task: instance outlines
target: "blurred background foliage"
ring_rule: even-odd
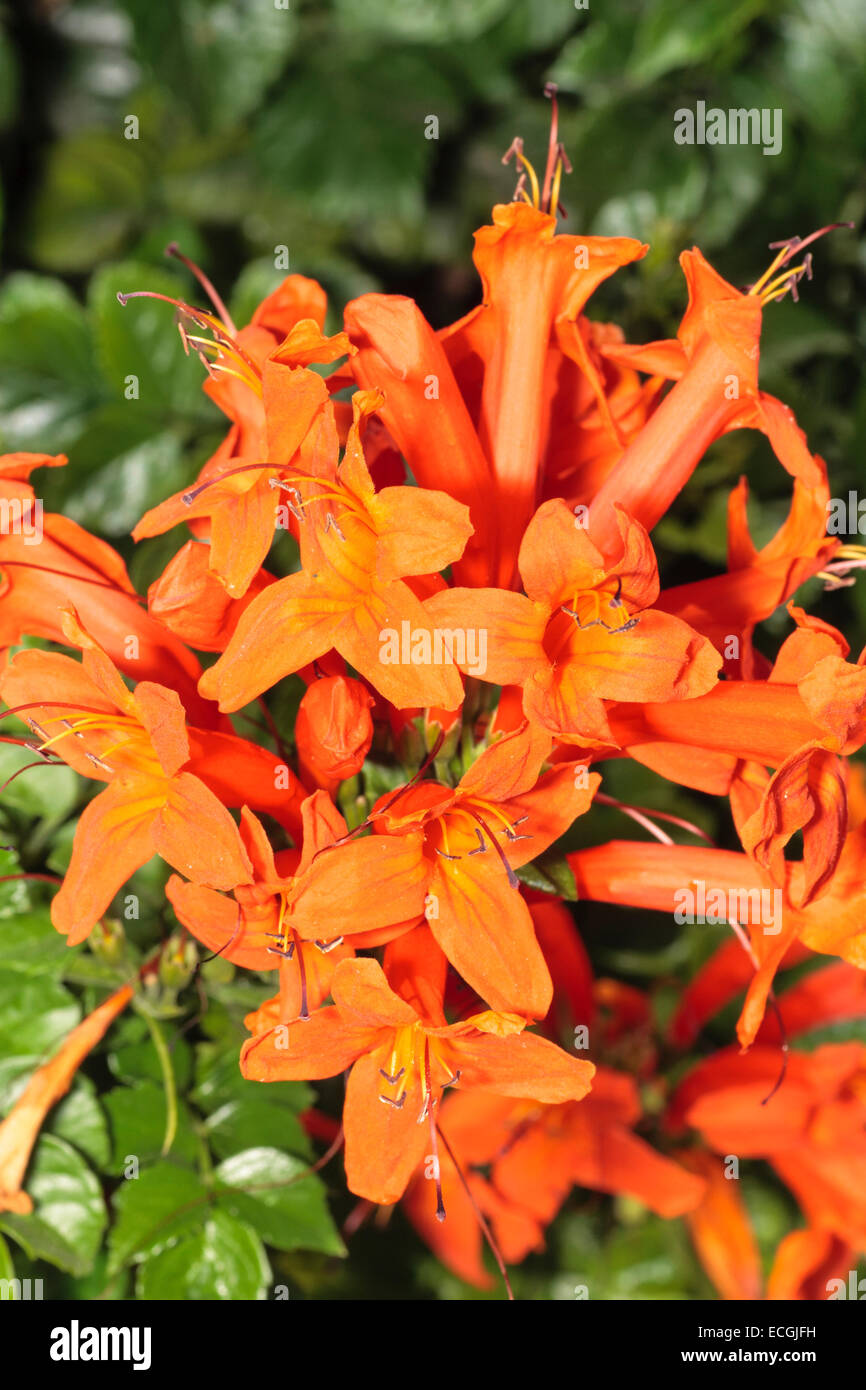
[[[223,419],[202,393],[200,364],[184,358],[168,305],[139,301],[121,309],[115,293],[144,287],[202,302],[191,276],[163,253],[172,239],[214,279],[240,323],[286,272],[276,261],[325,283],[336,327],[345,300],[372,289],[413,295],[437,328],[477,302],[471,233],[514,188],[499,160],[516,133],[543,163],[549,117],[544,82],[560,84],[562,136],[574,168],[563,189],[568,231],[639,236],[652,246],[648,258],[601,289],[590,314],[618,320],[632,342],[672,335],[686,300],[677,254],[695,242],[734,284],[753,282],[771,259],[767,243],[847,218],[858,228],[821,241],[800,301],[766,311],[761,384],[791,404],[814,449],[828,459],[835,496],[862,485],[866,441],[864,204],[866,196],[866,6],[859,0],[597,0],[581,10],[570,0],[286,0],[19,0],[0,7],[0,450],[66,451],[71,466],[37,478],[47,509],[61,510],[118,545],[141,592],[177,547],[174,535],[134,547],[126,534],[145,509],[189,481],[224,433]],[[191,1022],[163,998],[116,1029],[53,1118],[38,1151],[37,1216],[2,1220],[18,1275],[46,1276],[52,1297],[261,1297],[283,1278],[295,1297],[476,1297],[425,1254],[401,1218],[359,1231],[347,1263],[315,1177],[264,1204],[223,1193],[224,1186],[301,1168],[311,1152],[296,1115],[310,1100],[305,1086],[263,1101],[238,1090],[236,1059],[243,1017],[270,989],[216,961],[196,983],[209,1008]],[[571,1299],[584,1283],[592,1298],[711,1297],[681,1223],[663,1222],[631,1203],[582,1194],[550,1232],[550,1249],[515,1273],[519,1297]],[[129,966],[84,946],[69,954],[49,926],[45,889],[22,883],[0,890],[0,990],[7,1016],[0,1035],[0,1110],[7,1108],[35,1063]],[[786,513],[789,481],[760,436],[741,431],[717,443],[656,535],[665,583],[715,572],[725,564],[725,501],[741,471],[750,478],[755,536],[763,541]],[[652,988],[660,1021],[724,929],[678,932],[670,921],[582,905],[579,918],[597,968]],[[18,846],[7,867],[63,871],[82,791],[58,770],[16,781],[2,799],[0,838]],[[783,150],[774,158],[757,147],[680,147],[673,142],[674,111],[702,99],[708,106],[782,108]],[[731,830],[721,808],[624,762],[609,769],[607,791],[689,817],[724,842]],[[749,1165],[743,1186],[765,1259],[797,1218],[789,1198],[760,1165]],[[167,929],[160,869],[153,864],[132,882],[144,910],[130,946],[138,960]],[[861,587],[825,597],[814,580],[804,599],[855,637],[866,615]],[[166,1243],[149,1241],[152,1216],[186,1204],[194,1214]],[[594,840],[633,833],[616,809],[599,806],[591,821]],[[151,1162],[145,1183],[117,1184],[118,1165],[131,1152]],[[159,1163],[169,1093],[177,1093],[177,1136],[168,1159]],[[730,1015],[707,1030],[707,1045],[731,1040]],[[784,612],[765,625],[768,651],[788,627]],[[328,1184],[338,1219],[353,1208],[335,1179]],[[170,1068],[161,1067],[153,1027],[170,1037]],[[13,1268],[9,1245],[0,1234],[0,1277]],[[127,375],[139,376],[139,400],[123,399]],[[424,138],[430,115],[438,119],[438,139]]]

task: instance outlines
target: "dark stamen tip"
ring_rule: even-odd
[[[130,295],[126,293],[122,292],[117,292],[116,297],[119,303],[124,307],[126,307]]]

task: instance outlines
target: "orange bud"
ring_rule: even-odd
[[[354,775],[361,767],[372,742],[373,724],[370,712],[374,699],[359,680],[337,675],[316,680],[308,688],[300,703],[295,730],[302,778],[307,784],[332,792],[340,782]]]
[[[14,1107],[0,1125],[0,1210],[26,1214],[32,1212],[32,1202],[21,1186],[33,1149],[46,1115],[51,1108],[68,1090],[80,1065],[132,998],[133,988],[126,984],[83,1020],[69,1035],[54,1058],[34,1072]]]
[[[148,608],[150,613],[190,646],[203,651],[222,651],[232,635],[245,608],[270,583],[271,577],[262,569],[254,578],[242,599],[234,601],[209,566],[210,546],[190,539],[169,563],[163,573],[148,589]]]

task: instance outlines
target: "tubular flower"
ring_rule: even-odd
[[[65,456],[14,454],[0,456],[0,499],[23,508],[21,524],[0,529],[0,649],[16,645],[25,634],[63,643],[62,611],[73,603],[88,628],[123,672],[137,679],[155,680],[176,689],[190,717],[205,728],[222,722],[214,706],[200,697],[195,686],[201,672],[200,663],[166,627],[142,610],[120,555],[107,544],[62,515],[39,512],[39,529],[27,520],[35,500],[34,489],[26,480],[33,468],[64,466]]]
[[[83,664],[58,654],[27,651],[18,654],[0,681],[3,698],[12,709],[20,710],[40,741],[40,752],[55,752],[79,773],[107,785],[82,813],[66,878],[52,905],[53,924],[74,944],[86,937],[125,880],[156,853],[200,884],[227,889],[251,879],[251,866],[236,827],[220,797],[227,795],[227,773],[243,781],[245,772],[261,776],[273,761],[267,754],[229,735],[187,732],[181,703],[175,691],[144,681],[131,693],[106,655],[69,612],[62,622],[68,641],[83,648]],[[266,790],[262,799],[271,804],[277,797]],[[283,799],[284,814],[291,811],[291,800]]]
[[[22,1215],[32,1213],[33,1203],[22,1186],[32,1151],[47,1113],[68,1090],[82,1062],[102,1038],[133,997],[133,988],[126,984],[108,998],[71,1031],[54,1057],[35,1071],[10,1112],[0,1124],[0,1212],[7,1211]]]
[[[30,471],[65,465],[64,455],[0,455],[0,694],[14,723],[3,737],[14,780],[22,747],[93,781],[61,882],[41,828],[15,845],[22,870],[2,877],[57,883],[50,918],[73,946],[101,923],[94,949],[119,945],[120,925],[103,919],[123,883],[156,854],[172,868],[165,896],[180,925],[170,957],[147,977],[150,1017],[181,1017],[224,1056],[233,1017],[246,1016],[238,1084],[345,1079],[341,1126],[329,1086],[301,1114],[308,1138],[330,1145],[316,1171],[345,1143],[349,1239],[370,1213],[403,1200],[410,1222],[455,1275],[487,1288],[486,1239],[512,1296],[505,1265],[544,1249],[550,1223],[588,1189],[685,1225],[710,1282],[722,1298],[821,1298],[866,1245],[866,1050],[860,1042],[799,1040],[819,1028],[850,1029],[866,1012],[866,777],[853,757],[866,743],[866,660],[834,624],[799,605],[805,581],[824,580],[827,608],[866,564],[866,550],[827,534],[831,481],[788,410],[758,382],[763,310],[809,275],[811,237],[779,243],[771,268],[744,293],[724,281],[696,248],[681,257],[690,298],[676,338],[632,346],[618,325],[585,317],[593,291],[648,250],[641,240],[559,234],[561,179],[568,170],[553,87],[551,137],[540,177],[515,140],[518,187],[474,238],[482,301],[460,321],[435,329],[410,297],[365,293],[346,306],[342,332],[325,332],[326,294],[314,281],[290,275],[239,330],[207,276],[176,250],[213,305],[207,310],[171,298],[183,343],[206,367],[205,391],[228,419],[228,434],[194,481],[141,518],[133,538],[162,536],[158,578],[147,546],[135,559],[151,580],[144,609],[118,553],[62,516],[43,514]],[[727,497],[727,563],[689,572],[682,549],[671,588],[664,555],[679,544],[676,518],[649,537],[719,436],[741,427],[763,431],[790,477],[787,515],[766,507],[753,531],[745,478]],[[0,1210],[30,1211],[22,1183],[41,1120],[134,991],[124,985],[36,1072],[0,1129]],[[767,1167],[799,1200],[804,1222],[783,1234],[767,1277],[748,1213],[721,1162],[734,1153]],[[637,934],[619,941],[597,903],[631,909]],[[197,1139],[220,1157],[227,1130],[214,1120]],[[15,839],[22,816],[13,796],[4,824]],[[131,959],[154,924],[143,921],[126,949]],[[167,1084],[167,1146],[177,1117]],[[15,884],[15,903],[46,889]]]
[[[485,1011],[449,1026],[441,1008],[441,982],[433,979],[435,968],[425,972],[422,1008],[406,999],[417,991],[417,983],[395,967],[393,988],[376,960],[341,961],[334,974],[331,992],[335,1002],[303,1022],[287,1025],[287,1044],[273,1031],[258,1035],[244,1045],[240,1062],[245,1075],[255,1080],[312,1079],[334,1075],[351,1066],[344,1110],[347,1182],[350,1190],[371,1201],[390,1204],[400,1199],[428,1142],[436,1153],[435,1126],[442,1092],[446,1087],[477,1088],[549,1102],[582,1099],[589,1089],[594,1070],[590,1063],[570,1057],[545,1039],[523,1032],[524,1020],[513,1015]]]
[[[388,842],[375,837],[347,841],[346,822],[321,790],[303,803],[302,851],[286,850],[275,856],[260,821],[245,807],[241,815],[241,837],[254,873],[234,887],[234,902],[207,887],[172,877],[166,891],[181,921],[195,936],[227,959],[250,969],[271,969],[285,960],[297,966],[300,984],[313,946],[324,956],[339,948],[342,933],[362,934],[353,938],[353,945],[377,944],[416,925],[423,911],[424,887],[412,838]],[[358,899],[357,883],[374,883],[381,893]]]
[[[355,416],[344,456],[331,479],[292,472],[282,479],[301,518],[302,570],[268,587],[245,611],[220,660],[202,676],[199,690],[226,710],[237,709],[282,678],[335,648],[387,699],[399,707],[432,704],[453,710],[463,695],[459,674],[443,649],[440,665],[430,664],[437,645],[427,610],[403,578],[438,570],[461,553],[471,531],[466,508],[443,493],[395,486],[376,493],[361,447],[360,421],[379,401],[361,394],[355,397]],[[420,659],[390,662],[387,643],[392,633],[402,650],[404,633],[411,640],[410,656],[421,647]]]
[[[223,454],[210,462],[196,486],[167,500],[144,516],[133,532],[135,540],[160,534],[181,522],[208,521],[210,537],[209,565],[232,598],[241,598],[246,593],[269,551],[279,516],[274,490],[281,469],[288,465],[319,422],[330,402],[325,381],[304,364],[311,362],[330,362],[350,350],[345,335],[325,339],[312,320],[298,322],[286,339],[264,362],[259,390],[264,397],[265,438],[252,454]]]
[[[244,610],[275,578],[262,569],[258,571],[241,599],[233,600],[210,566],[210,546],[193,539],[185,543],[168,564],[160,577],[148,589],[148,609],[150,614],[184,642],[201,651],[221,652],[233,633]],[[202,704],[209,703],[196,696]]]
[[[794,289],[809,259],[798,267],[789,267],[787,262],[815,238],[793,239],[781,248],[769,271],[744,295],[715,272],[697,248],[680,256],[689,291],[689,303],[676,340],[648,344],[642,348],[611,346],[604,351],[624,364],[677,382],[617,463],[592,500],[590,532],[601,546],[616,536],[615,503],[619,502],[651,530],[687,481],[709,445],[725,431],[743,426],[764,431],[786,471],[809,487],[821,487],[822,467],[812,456],[789,408],[757,386],[762,307]]]
[[[700,1132],[711,1150],[747,1157],[765,1157],[794,1194],[812,1226],[831,1233],[860,1250],[866,1249],[866,1204],[863,1197],[862,1174],[866,1153],[866,1051],[860,1043],[822,1046],[812,1053],[792,1053],[783,1085],[763,1104],[779,1073],[778,1050],[756,1046],[745,1057],[726,1050],[702,1063],[687,1076],[673,1097],[668,1119],[672,1127],[687,1124]]]
[[[487,680],[522,686],[524,715],[534,723],[568,743],[615,743],[603,702],[681,701],[705,694],[715,686],[722,660],[708,641],[678,619],[651,608],[659,590],[656,561],[645,530],[619,509],[619,544],[610,560],[601,554],[564,503],[559,499],[541,504],[520,545],[519,565],[526,596],[495,590],[448,589],[428,600],[427,611],[449,628],[484,626],[493,658],[487,660]]]
[[[547,364],[551,343],[580,368],[610,421],[603,383],[578,328],[578,317],[594,290],[617,269],[646,255],[647,246],[633,239],[556,235],[556,217],[538,205],[515,202],[494,207],[492,224],[476,232],[475,263],[482,280],[483,304],[447,331],[446,351],[453,357],[471,354],[483,362],[483,376],[478,413],[478,432],[490,460],[500,500],[500,544],[505,561],[500,574],[507,583],[520,537],[537,505],[541,468],[549,430]]]
[[[489,746],[452,790],[429,780],[387,796],[374,808],[372,819],[380,837],[401,839],[408,833],[415,842],[418,867],[426,886],[425,915],[434,938],[458,973],[492,1008],[542,1017],[550,1007],[553,986],[515,872],[550,846],[576,818],[588,809],[600,780],[596,775],[581,780],[569,764],[539,776],[551,740],[527,726]]]

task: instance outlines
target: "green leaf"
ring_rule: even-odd
[[[66,286],[56,280],[20,272],[7,278],[0,295],[0,440],[5,448],[41,451],[61,451],[74,443],[99,389],[87,317]],[[47,478],[46,472],[37,472],[36,480]]]
[[[160,82],[172,88],[188,113],[193,114],[204,129],[234,130],[242,119],[260,107],[266,89],[279,74],[298,34],[295,5],[277,7],[272,0],[263,5],[259,0],[186,0],[183,5],[167,7],[144,0],[122,0],[123,6],[133,18],[139,48],[159,73]]]
[[[33,976],[60,975],[64,969],[79,953],[69,948],[64,937],[52,926],[47,909],[20,912],[16,917],[0,916],[0,971],[14,971]]]
[[[180,437],[173,431],[151,432],[145,440],[128,442],[128,448],[119,443],[120,450],[105,466],[93,471],[70,492],[62,511],[85,528],[112,538],[127,535],[145,512],[168,496],[187,485],[192,471],[182,454]],[[87,447],[87,434],[79,444],[82,449]],[[127,408],[134,409],[138,402],[130,402]]]
[[[225,1212],[217,1211],[208,1216],[200,1233],[182,1240],[176,1245],[148,1259],[140,1268],[137,1283],[137,1296],[141,1299],[190,1301],[211,1300],[264,1300],[271,1280],[271,1271],[262,1243],[254,1231]]]
[[[565,857],[555,853],[548,853],[516,870],[517,877],[528,886],[539,891],[556,895],[569,901],[577,901],[578,893],[575,878]]]
[[[26,1179],[26,1190],[34,1203],[34,1211],[29,1217],[6,1213],[0,1219],[0,1227],[20,1244],[31,1259],[43,1259],[76,1276],[83,1276],[92,1267],[107,1221],[107,1215],[99,1182],[84,1160],[69,1144],[52,1135],[43,1135],[37,1145]]]
[[[111,1157],[105,1170],[119,1177],[130,1157],[136,1158],[141,1166],[160,1158],[166,1130],[166,1102],[162,1087],[147,1081],[136,1085],[116,1087],[103,1096],[103,1102],[108,1118],[112,1141]],[[172,1159],[179,1162],[194,1162],[198,1149],[189,1112],[181,1101],[178,1107],[178,1129],[171,1151]]]
[[[126,1083],[145,1081],[162,1082],[162,1074],[157,1054],[152,1040],[148,1035],[140,1041],[132,1042],[113,1049],[108,1056],[109,1068],[117,1079]],[[192,1077],[192,1052],[188,1044],[181,1038],[173,1041],[169,1039],[169,1052],[178,1088],[184,1090]],[[135,1023],[140,1024],[141,1020],[135,1019]]]
[[[86,130],[50,147],[47,164],[32,213],[28,249],[31,260],[51,271],[85,271],[120,250],[147,198],[149,182],[136,141],[124,139],[122,123],[118,120],[114,131]]]
[[[3,806],[14,808],[33,818],[62,819],[74,807],[78,793],[79,781],[73,770],[63,763],[52,765],[42,762],[32,750],[17,745],[2,743],[0,747],[0,783],[5,782],[13,773],[29,764],[36,764],[14,780],[3,790]]]
[[[187,291],[183,278],[144,263],[123,262],[97,270],[90,283],[87,302],[93,317],[97,357],[114,398],[124,409],[164,420],[173,412],[192,418],[210,417],[214,409],[201,389],[205,371],[195,355],[186,356],[177,329],[171,304],[148,298],[131,299],[124,307],[117,299],[117,293],[145,290],[184,300]],[[136,377],[138,398],[127,398],[127,391],[133,389],[130,377]]]
[[[380,34],[389,40],[400,39],[412,42],[449,44],[469,40],[485,32],[511,8],[509,0],[472,0],[471,5],[462,0],[412,0],[411,5],[398,0],[336,0],[337,15],[346,31],[351,34]]]
[[[207,1191],[195,1173],[166,1162],[162,1162],[142,1172],[138,1178],[125,1180],[114,1194],[112,1201],[115,1217],[109,1236],[109,1268],[113,1273],[128,1262],[139,1262],[172,1246],[185,1235],[201,1226],[206,1209]]]
[[[328,1210],[323,1185],[316,1176],[305,1172],[308,1166],[301,1160],[274,1148],[256,1147],[239,1153],[220,1164],[215,1174],[221,1207],[251,1225],[270,1246],[287,1251],[303,1248],[333,1255],[345,1255],[345,1249]]]
[[[701,4],[683,7],[678,0],[658,0],[644,10],[637,29],[634,46],[625,71],[636,82],[649,83],[673,69],[692,66],[712,55],[718,56],[720,49],[731,41],[764,7],[764,0],[701,0]]]
[[[7,1280],[14,1278],[15,1274],[15,1270],[11,1252],[7,1243],[4,1238],[0,1234],[0,1279]]]
[[[237,1048],[226,1049],[216,1044],[201,1044],[197,1050],[195,1075],[196,1083],[192,1095],[194,1103],[209,1114],[229,1101],[236,1099],[246,1100],[259,1089],[265,1090],[267,1104],[284,1106],[291,1111],[300,1112],[312,1104],[314,1097],[312,1090],[306,1083],[289,1081],[268,1083],[266,1088],[245,1079],[240,1072]]]
[[[19,1056],[30,1054],[41,1056],[53,1050],[80,1021],[81,1013],[78,1003],[60,983],[45,977],[31,977],[14,970],[2,969],[0,973],[0,1055]]]
[[[97,1167],[104,1168],[110,1159],[111,1147],[107,1121],[91,1082],[79,1076],[74,1088],[50,1113],[50,1131],[76,1148]]]
[[[247,1083],[252,1094],[229,1101],[222,1105],[209,1116],[206,1127],[207,1138],[213,1150],[219,1158],[226,1158],[256,1144],[281,1149],[308,1159],[311,1157],[311,1146],[307,1135],[297,1116],[285,1106],[273,1104],[266,1098],[256,1094],[255,1083]]]

